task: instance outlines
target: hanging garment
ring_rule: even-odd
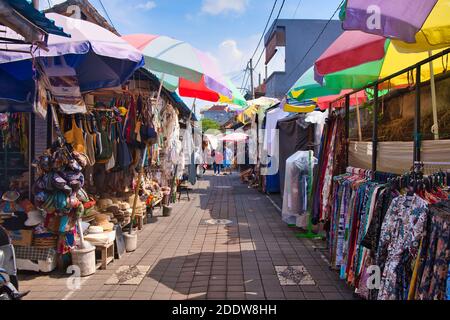
[[[84,123],[84,127],[85,129],[84,136],[86,144],[86,155],[88,159],[87,167],[92,167],[95,163],[95,144],[96,136],[92,129],[89,125],[89,123],[85,118]]]
[[[71,129],[67,131],[64,133],[64,137],[67,143],[71,144],[73,146],[74,150],[80,153],[86,153],[86,148],[85,141],[83,135],[83,131],[80,126],[79,128],[75,120],[75,116],[71,116]]]
[[[427,229],[426,243],[423,249],[424,257],[425,262],[417,292],[417,299],[424,300],[446,300],[447,290],[446,291],[449,268],[450,258],[450,201],[445,201],[431,206],[430,207],[431,220]]]
[[[280,108],[276,108],[266,113],[266,120],[264,135],[264,143],[263,148],[267,151],[270,156],[276,155],[275,150],[279,150],[275,145],[279,145],[279,141],[278,136],[276,133],[277,122],[282,119],[288,116],[289,114]]]
[[[408,296],[408,288],[412,274],[411,265],[417,256],[420,240],[423,235],[428,211],[427,203],[417,195],[415,194],[411,196],[407,195],[398,197],[393,200],[389,208],[382,226],[378,255],[384,261],[385,259],[380,288],[378,295],[378,300],[406,300]]]
[[[99,131],[97,135],[97,144],[99,144],[99,148],[97,148],[96,161],[98,163],[107,163],[113,155],[113,144],[111,138],[111,122],[107,119],[102,119],[98,118]]]
[[[128,146],[123,136],[123,132],[122,125],[121,123],[117,123],[116,127],[117,141],[117,162],[120,168],[125,169],[129,169],[127,168],[131,165],[132,159],[131,154],[129,150]]]
[[[279,161],[280,184],[281,194],[284,194],[286,160],[296,152],[299,151],[305,151],[309,149],[312,141],[312,134],[313,126],[309,123],[305,122],[305,115],[301,114],[297,114],[295,115],[278,121],[276,127],[279,131],[279,138],[280,142],[279,147],[279,153],[278,157]]]
[[[312,156],[312,151],[298,151],[286,160],[286,175],[284,188],[282,212],[282,219],[285,223],[298,226],[304,229],[307,225],[308,191],[308,183],[312,183],[312,169],[317,162],[317,159]]]

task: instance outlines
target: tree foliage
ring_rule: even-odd
[[[210,129],[220,129],[220,124],[217,122],[211,119],[207,118],[204,118],[201,120],[202,124],[202,131],[205,132]]]

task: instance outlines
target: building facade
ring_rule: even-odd
[[[328,20],[290,19],[278,19],[274,23],[265,36],[266,60],[266,65],[270,64],[272,60],[278,53],[279,49],[284,47],[285,60],[284,71],[276,71],[269,75],[265,82],[265,96],[281,99],[304,72],[310,68],[319,57],[343,32],[340,21],[336,20],[331,20],[327,26]]]
[[[203,118],[210,119],[220,124],[221,126],[228,122],[234,115],[234,113],[233,112],[229,112],[228,106],[224,105],[215,105],[208,109],[201,112]]]

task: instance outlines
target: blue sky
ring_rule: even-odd
[[[115,26],[121,34],[144,33],[167,35],[190,43],[199,49],[210,54],[217,59],[224,73],[231,77],[235,77],[234,82],[239,87],[241,80],[236,74],[244,68],[255,48],[263,30],[273,4],[275,0],[112,0],[102,0]],[[329,19],[342,0],[286,0],[280,18]],[[90,0],[103,16],[104,14],[98,0]],[[41,6],[47,6],[48,0],[41,0]],[[278,0],[277,8],[274,15],[274,19],[282,0]],[[263,73],[263,66],[262,62],[257,71]],[[61,0],[50,0],[51,3],[64,2]],[[300,1],[300,5],[294,17],[293,15]]]

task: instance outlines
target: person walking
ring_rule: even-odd
[[[232,172],[231,168],[233,157],[233,153],[229,147],[227,145],[225,148],[224,155],[223,168],[225,176],[226,174],[231,174]],[[227,172],[228,170],[228,173]]]
[[[214,175],[220,175],[221,166],[223,161],[223,156],[220,152],[213,149],[211,153],[211,155],[213,159],[214,162],[213,163]]]

